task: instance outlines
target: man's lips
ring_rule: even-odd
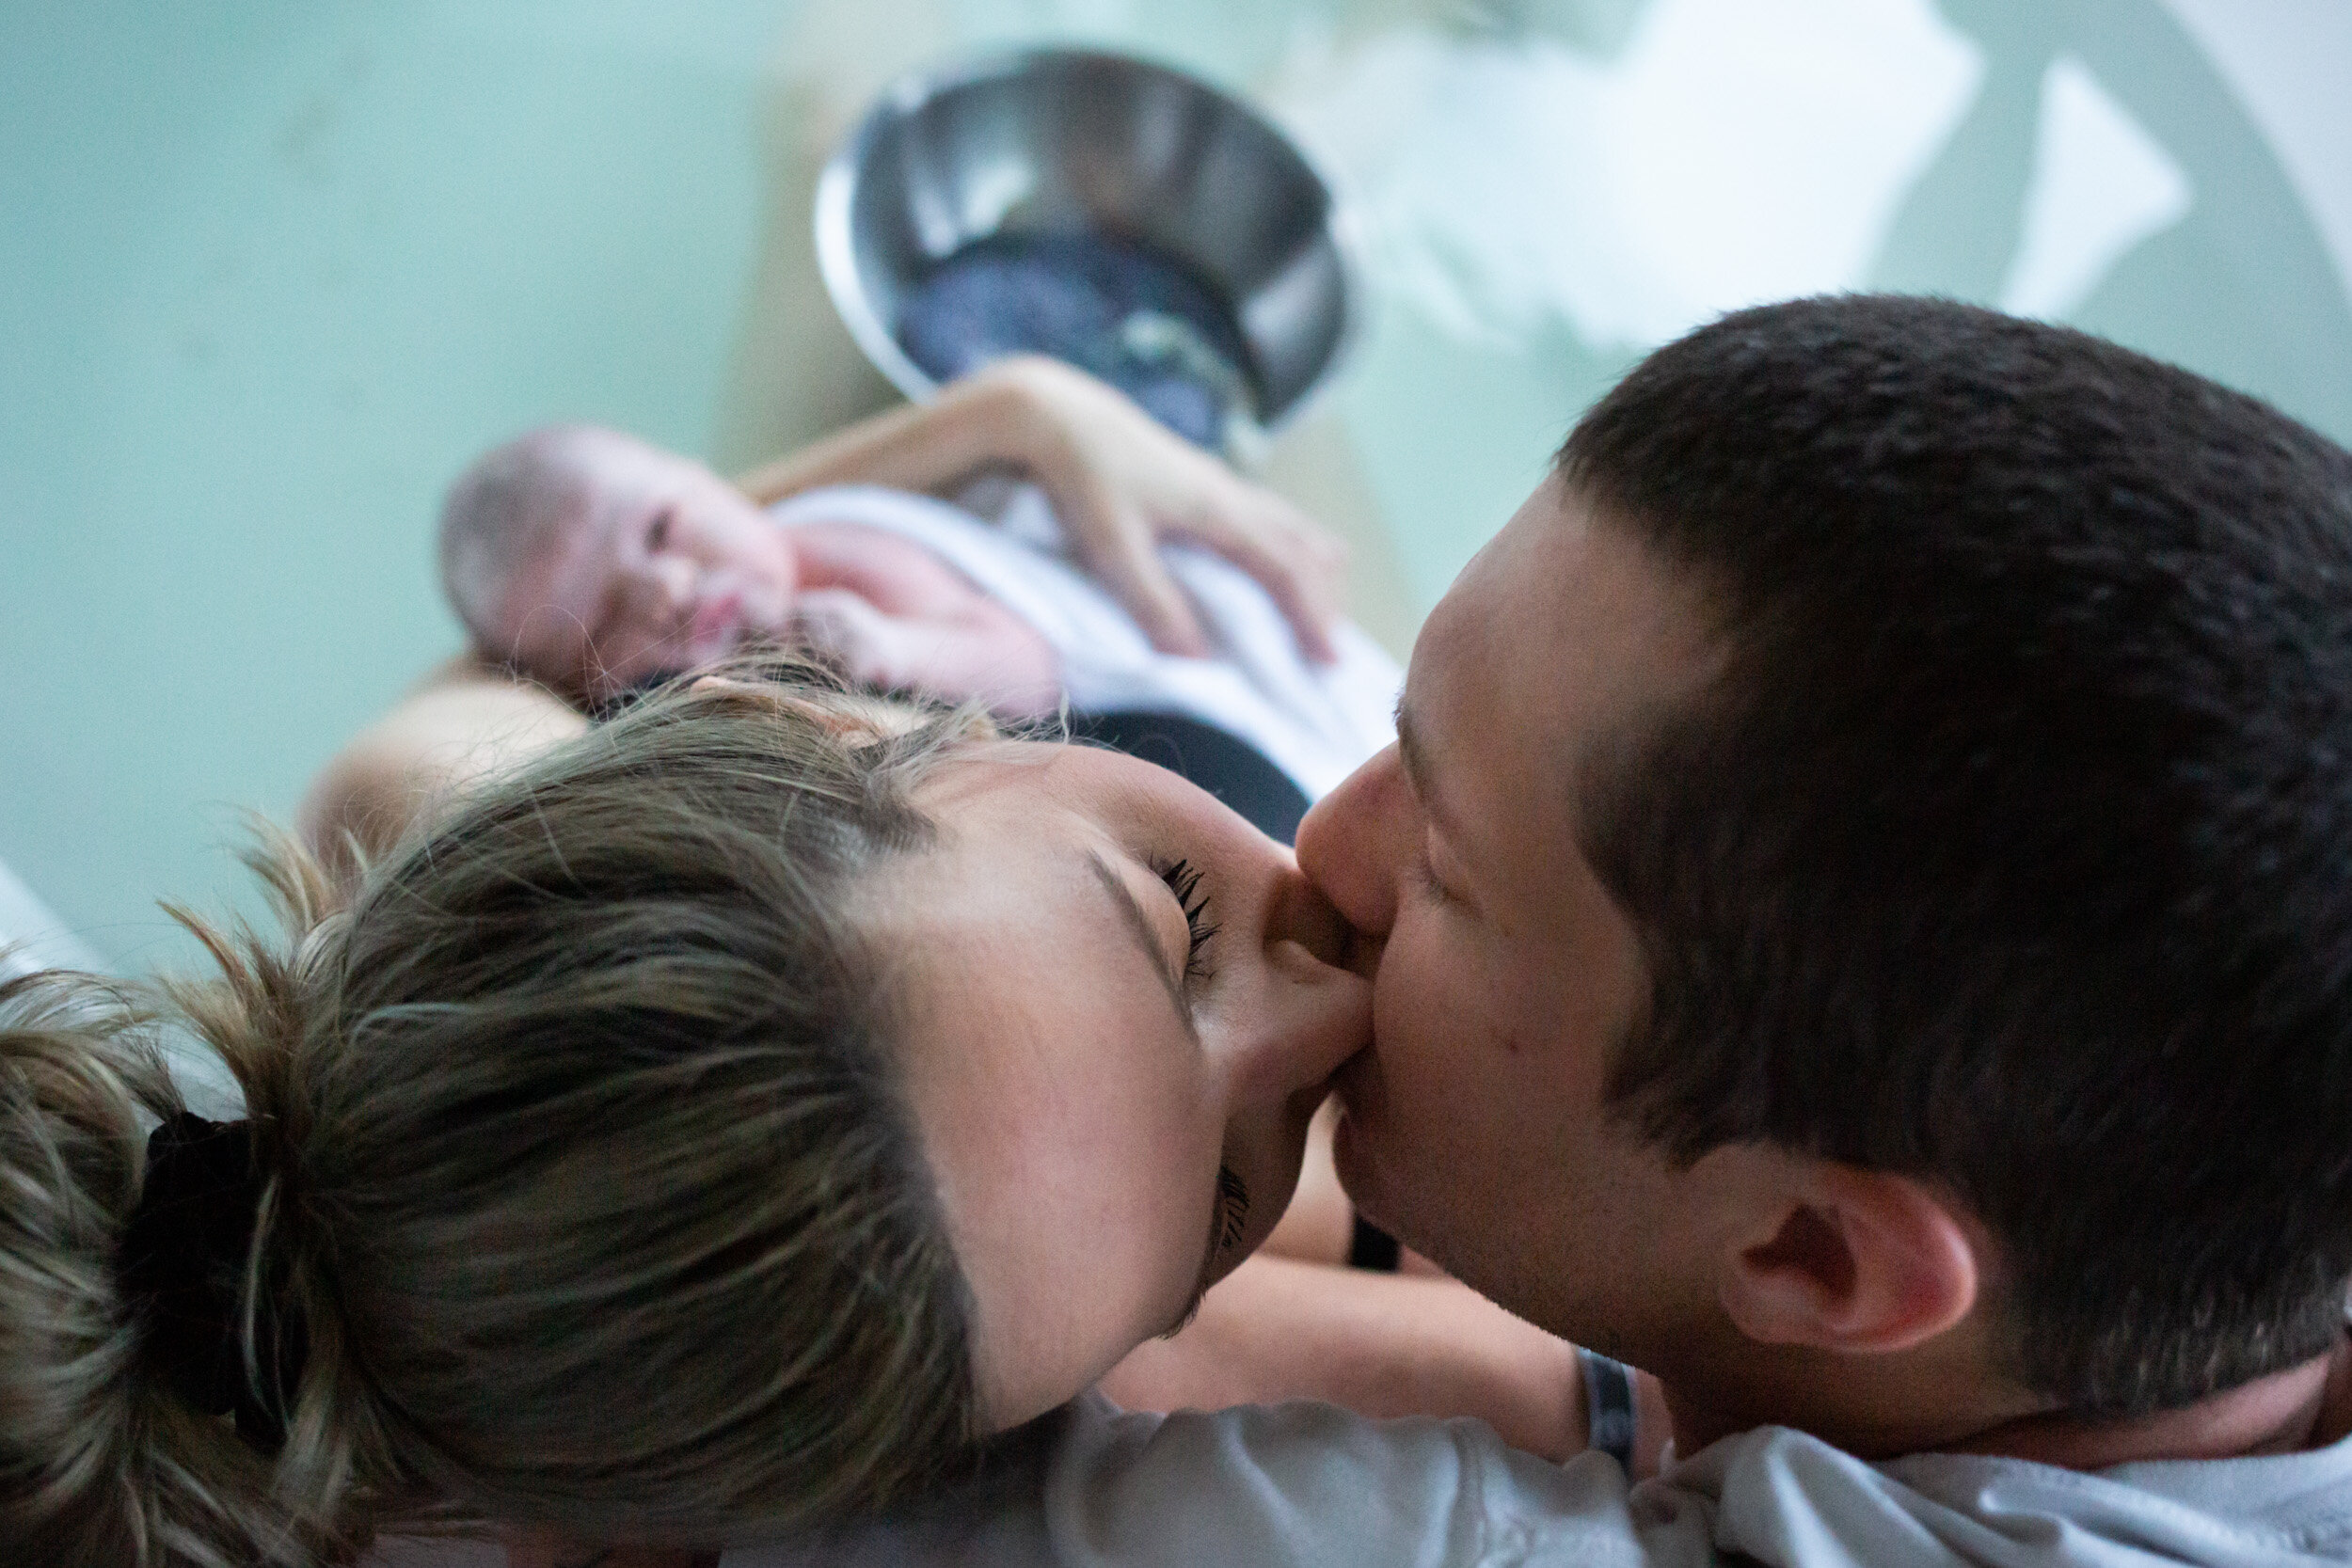
[[[1322,1095],[1337,1094],[1344,1104],[1351,1100],[1351,1088],[1360,1085],[1374,1067],[1373,1058],[1374,1048],[1370,1040],[1347,1058],[1324,1081]]]

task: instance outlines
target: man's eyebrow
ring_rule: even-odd
[[[1124,879],[1097,852],[1089,849],[1085,856],[1093,874],[1110,895],[1124,924],[1159,978],[1184,1030],[1198,1044],[1200,1036],[1189,998],[1184,988],[1181,971],[1171,968],[1170,958],[1149,916],[1145,913]]]

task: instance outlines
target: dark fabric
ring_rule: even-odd
[[[1245,371],[1251,358],[1231,313],[1216,291],[1168,254],[1131,239],[1084,232],[1068,234],[1003,234],[977,240],[938,263],[904,298],[898,312],[898,333],[910,357],[940,382],[954,380],[1009,354],[1041,353],[1065,360],[1117,387],[1167,427],[1204,448],[1221,449],[1232,415],[1248,410],[1252,400]]]
[[[1298,785],[1248,744],[1220,730],[1188,718],[1162,713],[1116,711],[1070,715],[1072,737],[1103,745],[1170,769],[1214,795],[1268,836],[1291,845],[1310,802]]]
[[[1251,747],[1220,729],[1189,718],[1167,713],[1116,710],[1100,713],[1072,713],[1069,720],[1071,737],[1116,750],[1166,768],[1211,793],[1270,837],[1287,845],[1295,843],[1297,827],[1311,802],[1294,782]],[[678,675],[677,671],[655,673],[603,698],[588,710],[592,724],[607,721]]]
[[[1396,1273],[1401,1262],[1401,1246],[1396,1239],[1358,1213],[1353,1220],[1353,1230],[1347,1261],[1351,1267],[1375,1272]]]
[[[218,1123],[184,1112],[163,1121],[150,1136],[141,1196],[126,1228],[119,1260],[124,1292],[143,1307],[143,1352],[168,1386],[196,1409],[208,1416],[234,1414],[238,1433],[255,1447],[272,1453],[284,1443],[285,1392],[298,1380],[303,1339],[298,1323],[284,1320],[265,1289],[255,1311],[255,1345],[263,1388],[248,1374],[240,1329],[245,1280],[264,1190],[247,1122]]]
[[[1577,1353],[1584,1383],[1588,1412],[1588,1447],[1613,1457],[1629,1476],[1633,1468],[1636,1435],[1636,1412],[1631,1370],[1622,1363],[1580,1346]]]

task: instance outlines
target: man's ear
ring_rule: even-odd
[[[1758,1201],[1728,1240],[1720,1275],[1720,1302],[1737,1327],[1755,1341],[1857,1353],[1894,1353],[1932,1338],[1966,1317],[1979,1299],[1983,1265],[1975,1233],[1948,1200],[1913,1178],[1827,1162],[1768,1156],[1779,1168],[1755,1190]]]

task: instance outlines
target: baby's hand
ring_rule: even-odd
[[[807,589],[795,597],[791,634],[855,682],[887,689],[904,689],[923,685],[914,675],[923,662],[914,646],[909,623],[884,614],[858,594],[840,589]],[[952,699],[964,694],[934,690],[933,694]]]
[[[791,635],[855,682],[886,690],[911,691],[952,703],[979,697],[1001,715],[1031,717],[1053,712],[1059,697],[1058,664],[1048,644],[1025,623],[986,601],[977,601],[968,615],[951,620],[891,615],[855,593],[841,589],[806,589],[795,600]]]

